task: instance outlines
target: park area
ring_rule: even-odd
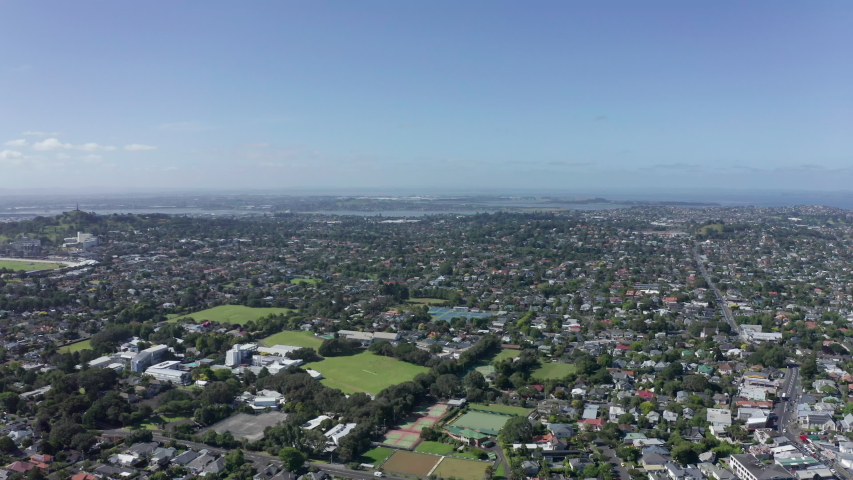
[[[390,386],[412,380],[417,374],[428,372],[427,368],[419,366],[392,358],[374,354],[369,352],[363,352],[350,356],[328,357],[321,361],[308,364],[305,366],[320,372],[324,378],[321,382],[328,387],[339,389],[346,393],[365,392],[375,394]]]
[[[315,336],[311,332],[297,331],[282,331],[260,340],[260,342],[263,346],[270,347],[276,345],[288,345],[292,346],[313,348],[317,350],[325,339]]]
[[[411,449],[418,443],[421,431],[425,428],[434,426],[444,415],[448,410],[448,405],[444,404],[437,404],[430,406],[422,406],[415,410],[412,415],[403,420],[396,428],[389,431],[384,435],[381,444],[400,448]]]
[[[358,459],[358,463],[367,464],[378,466],[382,464],[385,460],[395,452],[393,449],[381,447],[376,447],[366,452]]]
[[[56,269],[64,267],[66,265],[59,263],[24,260],[10,260],[0,259],[0,269],[5,269],[17,271],[24,271],[47,270]]]
[[[453,421],[452,426],[465,429],[466,428],[488,434],[496,435],[508,420],[515,415],[509,414],[502,414],[473,411],[469,411]]]
[[[60,347],[57,351],[58,353],[63,354],[71,353],[84,350],[91,349],[91,344],[89,339],[73,343]]]
[[[197,312],[181,316],[168,320],[169,323],[191,320],[195,322],[209,321],[245,325],[248,321],[253,321],[271,314],[283,314],[288,313],[291,309],[283,308],[264,307],[262,308],[252,308],[240,305],[222,305]]]
[[[482,375],[487,376],[495,372],[495,369],[493,365],[494,362],[518,357],[522,353],[518,350],[506,349],[500,349],[490,356],[482,358],[474,364],[474,369],[481,373]]]
[[[576,369],[573,364],[565,363],[545,363],[535,370],[531,372],[531,377],[542,380],[557,379],[563,378],[570,374],[575,373]]]

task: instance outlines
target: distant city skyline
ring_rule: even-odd
[[[0,4],[0,14],[9,20],[0,33],[0,41],[11,47],[0,58],[0,192],[92,189],[110,191],[361,189],[465,192],[491,190],[570,192],[667,192],[703,189],[741,191],[853,191],[853,64],[848,58],[853,41],[853,5],[848,2],[599,2],[300,2],[90,3],[12,1]]]

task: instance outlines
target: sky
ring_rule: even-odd
[[[215,189],[403,189],[419,195],[441,190],[516,189],[615,192],[702,188],[853,191],[853,2],[731,1],[560,1],[434,0],[426,2],[374,1],[117,1],[9,0],[1,2],[0,74],[0,192],[72,189],[139,191]]]

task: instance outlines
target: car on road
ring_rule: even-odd
[[[374,477],[383,477],[386,475],[382,472],[378,471],[373,473]]]

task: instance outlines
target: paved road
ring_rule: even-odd
[[[778,418],[777,429],[797,448],[806,456],[811,456],[810,452],[806,450],[802,442],[799,437],[800,432],[798,428],[796,413],[796,409],[801,395],[801,391],[799,383],[799,367],[791,366],[788,370],[785,381],[781,387],[781,392],[786,394],[787,400],[779,402],[775,409]],[[835,469],[840,479],[847,480],[853,480],[853,473],[839,464],[833,459],[828,458],[819,453],[815,455],[818,460]]]
[[[725,320],[732,327],[732,332],[737,334],[741,339],[746,340],[743,336],[740,326],[736,324],[732,313],[728,306],[722,293],[712,281],[698,252],[698,243],[694,242],[693,249],[694,258],[702,275],[705,279],[709,287],[715,294],[717,302],[723,313]]]
[[[602,449],[603,454],[610,457],[610,462],[619,479],[622,480],[630,480],[631,477],[626,468],[621,465],[622,461],[616,454],[615,450],[605,445]]]

